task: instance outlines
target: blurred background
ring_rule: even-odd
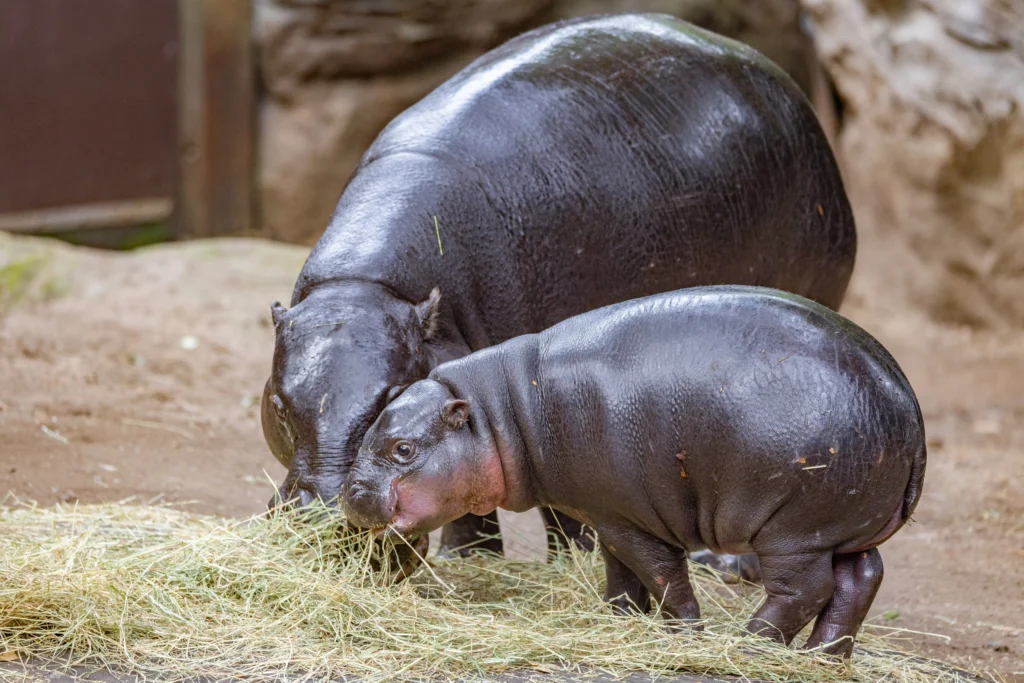
[[[286,301],[309,247],[316,241],[361,154],[387,122],[489,48],[529,28],[569,16],[637,10],[666,12],[750,44],[777,62],[806,91],[834,145],[857,216],[860,246],[854,280],[842,312],[879,337],[903,365],[920,396],[929,430],[930,472],[917,523],[886,545],[888,576],[876,605],[899,626],[941,635],[920,638],[926,651],[991,667],[1014,681],[1024,666],[1024,351],[1024,0],[88,0],[3,0],[0,4],[0,490],[43,503],[112,500],[193,500],[199,511],[241,516],[259,512],[284,470],[270,457],[259,430],[258,403],[273,347],[268,305],[275,297]],[[539,521],[523,521],[512,551],[522,557],[542,557]]]
[[[881,257],[866,262],[888,295],[900,295],[946,322],[1002,328],[1024,326],[1022,205],[1024,46],[1021,0],[254,0],[6,0],[0,17],[0,231],[58,236],[69,241],[121,248],[171,239],[245,234],[307,245],[315,242],[361,153],[387,122],[478,55],[518,32],[559,18],[612,11],[663,11],[751,44],[786,69],[813,100],[835,139],[868,249],[883,243]]]

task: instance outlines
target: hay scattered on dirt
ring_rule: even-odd
[[[744,635],[741,628],[763,595],[756,589],[730,587],[706,573],[695,571],[695,584],[707,622],[705,634],[688,636],[668,634],[657,619],[615,617],[602,604],[603,574],[599,555],[576,555],[552,564],[483,559],[430,563],[400,585],[384,586],[382,576],[366,571],[371,547],[365,535],[344,536],[325,518],[312,522],[289,516],[241,521],[194,515],[167,507],[108,506],[39,508],[18,504],[0,507],[0,650],[68,665],[90,663],[166,681],[228,676],[333,678],[347,673],[369,681],[492,674],[514,669],[548,671],[564,668],[617,674],[629,671],[731,674],[774,681],[957,681],[943,666],[896,651],[888,631],[869,627],[851,664],[766,643]]]

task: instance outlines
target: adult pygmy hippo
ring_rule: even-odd
[[[687,575],[686,553],[699,548],[758,555],[767,597],[747,628],[788,643],[817,615],[808,645],[847,655],[883,577],[878,546],[904,525],[917,504],[924,477],[926,454],[922,417],[914,394],[898,364],[876,340],[845,318],[804,298],[764,288],[725,286],[684,290],[622,303],[572,318],[540,334],[523,336],[438,367],[388,405],[367,433],[364,446],[348,477],[344,500],[347,516],[356,525],[376,528],[391,525],[403,535],[423,534],[467,512],[482,515],[498,507],[518,511],[548,505],[597,528],[606,565],[607,595],[619,608],[632,604],[647,610],[651,592],[672,620],[697,620],[700,611]]]
[[[382,133],[366,153],[296,283],[290,311],[275,305],[276,349],[262,405],[263,428],[272,452],[290,470],[279,492],[282,499],[333,501],[338,495],[364,435],[392,393],[427,374],[435,365],[523,334],[537,332],[571,316],[619,301],[691,286],[723,283],[768,285],[807,296],[831,308],[840,305],[853,268],[856,243],[853,218],[831,150],[807,100],[783,71],[751,49],[664,15],[617,15],[564,21],[529,32],[486,54],[396,119]],[[497,528],[495,515],[462,519],[444,528],[444,549],[464,547]],[[545,511],[548,523],[580,532],[578,524]],[[480,545],[500,553],[500,538]]]

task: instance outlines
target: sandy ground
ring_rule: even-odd
[[[306,252],[302,249],[249,241],[214,241],[153,248],[130,255],[74,250],[43,242],[10,241],[0,234],[0,256],[14,249],[46,252],[31,292],[0,321],[0,490],[45,504],[61,501],[194,501],[195,510],[230,515],[260,513],[284,472],[265,448],[259,426],[258,399],[268,371],[273,341],[268,306],[273,298],[286,300]],[[1003,336],[939,327],[909,311],[888,309],[885,302],[867,302],[856,281],[844,312],[883,340],[906,370],[923,405],[931,444],[925,491],[913,524],[881,548],[888,570],[873,613],[899,613],[890,626],[935,634],[915,636],[924,653],[1000,673],[1006,680],[1024,681],[1024,395],[1024,335]],[[539,516],[530,514],[502,518],[513,555],[543,557]]]

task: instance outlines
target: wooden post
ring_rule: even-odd
[[[254,190],[256,110],[253,50],[251,42],[252,0],[178,0],[180,28],[179,79],[179,148],[180,170],[177,192],[175,233],[178,238],[246,234],[255,230]]]

